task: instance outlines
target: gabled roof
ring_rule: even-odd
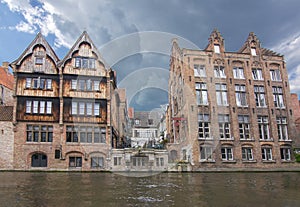
[[[9,71],[8,73],[8,69],[5,68],[0,66],[0,85],[2,85],[11,90],[13,90],[14,80],[13,73],[12,75]]]
[[[0,106],[0,121],[12,121],[13,119],[13,106]]]
[[[20,65],[23,59],[27,56],[33,52],[33,48],[38,45],[41,45],[45,47],[46,49],[46,54],[53,59],[53,60],[56,64],[59,60],[58,56],[56,54],[52,48],[46,40],[41,33],[40,31],[36,36],[35,38],[25,50],[18,59],[12,62],[11,65]]]
[[[92,51],[97,55],[98,59],[99,60],[103,63],[106,69],[108,69],[107,65],[103,59],[100,53],[90,37],[86,31],[84,31],[80,36],[72,47],[67,54],[59,63],[59,67],[65,64],[65,62],[71,58],[72,58],[72,53],[73,55],[74,51],[79,50],[79,45],[80,47],[81,43],[86,42],[90,44],[92,48]]]

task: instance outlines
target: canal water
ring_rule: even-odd
[[[118,206],[160,206],[164,207],[171,206],[187,207],[200,206],[206,207],[210,206],[215,207],[261,207],[295,207],[300,206],[300,173],[293,172],[285,173],[193,173],[163,173],[151,176],[144,177],[126,176],[110,173],[62,173],[54,172],[50,173],[38,172],[0,172],[0,207],[12,207],[16,206],[25,207],[42,207],[46,206],[61,207],[74,207],[78,206],[83,207],[97,206],[101,207]]]

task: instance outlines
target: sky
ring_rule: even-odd
[[[83,31],[87,31],[107,63],[117,71],[118,81],[118,87],[125,87],[129,105],[139,111],[144,110],[150,111],[163,106],[168,103],[168,75],[171,44],[172,38],[177,37],[180,47],[195,49],[203,49],[207,45],[209,36],[214,29],[218,29],[225,40],[225,51],[237,51],[245,42],[250,32],[254,32],[264,48],[270,49],[285,56],[290,82],[291,92],[300,94],[300,25],[300,0],[254,0],[250,1],[242,0],[187,0],[183,1],[177,0],[96,0],[0,0],[0,62],[6,61],[11,62],[18,58],[35,37],[37,33],[41,32],[52,47],[60,59],[64,57]]]

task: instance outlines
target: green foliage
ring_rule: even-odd
[[[300,163],[300,154],[299,153],[295,153],[295,156],[296,162]]]

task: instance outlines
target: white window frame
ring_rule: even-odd
[[[209,114],[198,114],[198,138],[201,139],[211,139],[210,134],[210,123]]]
[[[290,161],[291,159],[291,149],[289,148],[280,148],[280,150],[281,160],[286,161]]]
[[[44,101],[40,101],[39,112],[40,114],[44,114],[45,112],[45,108],[46,102]]]
[[[86,102],[86,115],[91,116],[92,114],[92,103],[88,102],[87,104]]]
[[[277,125],[278,137],[280,141],[285,141],[289,140],[288,134],[288,130],[287,119],[286,117],[278,117],[276,119],[277,121]]]
[[[258,119],[258,124],[260,140],[270,140],[270,132],[268,116],[259,116],[257,117]]]
[[[39,107],[39,101],[33,101],[33,108],[32,112],[35,114],[39,114],[38,113],[39,109],[38,111]]]
[[[203,65],[195,64],[194,67],[194,76],[197,77],[206,77],[206,72],[205,65]]]
[[[214,52],[218,54],[220,54],[220,45],[216,44],[214,44]]]
[[[273,160],[272,149],[271,147],[262,147],[261,151],[262,153],[262,160],[265,161],[271,161]]]
[[[271,80],[274,81],[282,81],[281,76],[280,70],[278,69],[271,69],[270,72]]]
[[[214,66],[214,76],[217,78],[226,78],[225,69],[225,67],[223,66]]]
[[[94,116],[100,116],[100,103],[94,103]]]
[[[212,146],[208,146],[200,145],[200,161],[211,161],[213,160],[212,156],[213,158],[213,151]]]
[[[221,157],[223,161],[233,161],[234,157],[233,159],[233,147],[222,147],[221,150]]]
[[[250,131],[250,127],[249,116],[247,115],[238,115],[239,130],[240,140],[251,140],[250,134],[251,135]]]
[[[52,101],[47,101],[46,104],[46,112],[47,114],[51,114],[52,112]]]
[[[31,86],[32,78],[26,78],[26,81],[25,88],[31,88]]]
[[[95,91],[100,91],[100,81],[98,81],[94,80],[93,84],[94,90]]]
[[[32,111],[32,101],[27,100],[26,103],[26,113],[31,113]]]
[[[241,67],[234,67],[233,70],[233,75],[235,79],[245,79],[244,73],[244,69]]]
[[[71,105],[71,114],[73,115],[77,115],[78,111],[78,102],[72,102]]]
[[[245,161],[253,161],[253,148],[251,147],[242,147],[242,160]]]
[[[266,102],[265,93],[264,86],[260,86],[256,85],[254,87],[254,94],[257,108],[258,107],[265,107],[267,106]]]
[[[228,106],[227,91],[227,85],[225,84],[220,84],[218,83],[215,85],[216,89],[217,104],[220,106]]]
[[[273,94],[274,106],[277,108],[285,108],[284,101],[283,92],[283,88],[281,87],[273,86],[272,88]]]
[[[243,107],[247,107],[248,106],[247,103],[246,88],[246,86],[244,85],[235,85],[235,86],[236,102],[237,106]]]
[[[207,87],[206,83],[196,83],[196,92],[197,104],[200,105],[208,105],[208,94]]]
[[[253,80],[264,80],[262,70],[261,68],[252,68],[252,74]]]
[[[257,48],[251,48],[251,55],[253,56],[257,56],[256,49]]]
[[[219,135],[220,139],[232,139],[231,136],[230,123],[230,119],[228,114],[219,114],[218,117],[219,131]]]

